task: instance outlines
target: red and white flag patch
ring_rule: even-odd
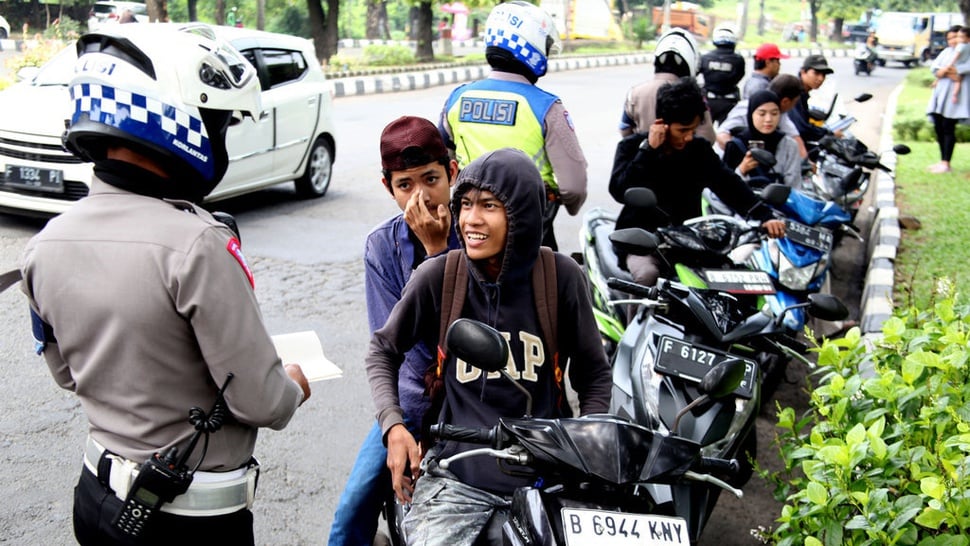
[[[227,243],[226,249],[240,265],[245,273],[252,288],[254,288],[254,277],[241,250],[241,242],[235,237],[231,237]]]

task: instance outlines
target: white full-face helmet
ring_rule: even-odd
[[[535,5],[519,0],[499,4],[492,9],[486,21],[485,35],[486,55],[491,50],[496,53],[505,52],[515,61],[522,63],[537,78],[545,75],[548,65],[548,56],[553,52],[557,53],[561,51],[561,41],[553,19],[547,12]],[[496,52],[493,47],[501,51]]]
[[[654,61],[655,67],[662,67],[674,68],[678,75],[682,76],[696,77],[699,58],[698,46],[692,35],[686,30],[679,28],[672,28],[663,34],[658,40],[654,55]]]
[[[723,24],[715,28],[712,34],[712,43],[716,46],[735,48],[737,41],[737,34],[733,26],[728,24]]]
[[[254,68],[236,49],[217,40],[211,28],[204,25],[114,25],[102,31],[83,35],[77,42],[78,59],[69,88],[75,108],[70,124],[63,138],[65,147],[83,159],[96,162],[105,159],[106,149],[114,144],[129,147],[153,159],[163,166],[176,188],[167,197],[200,200],[218,184],[228,167],[225,135],[233,110],[252,116],[260,111],[259,83]]]

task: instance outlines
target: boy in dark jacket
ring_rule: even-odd
[[[631,136],[618,144],[609,190],[612,196],[622,204],[626,190],[633,187],[649,187],[656,195],[657,207],[649,210],[625,205],[618,216],[616,229],[639,227],[652,231],[661,226],[682,224],[686,220],[701,215],[701,200],[703,189],[708,187],[733,210],[761,221],[771,237],[784,236],[784,222],[773,218],[771,209],[760,201],[744,181],[724,165],[713,150],[710,142],[693,134],[706,109],[702,91],[692,79],[684,78],[660,89],[657,98],[657,118],[646,136]],[[626,256],[626,264],[635,281],[648,286],[655,284],[659,274],[659,265],[655,256]]]
[[[479,157],[460,172],[451,204],[458,226],[468,271],[467,296],[460,316],[485,322],[507,335],[515,368],[508,371],[532,394],[534,417],[553,418],[563,416],[559,365],[569,360],[570,383],[577,390],[582,414],[608,411],[612,376],[598,334],[582,270],[569,258],[556,254],[558,309],[558,360],[542,336],[530,275],[539,256],[544,185],[537,169],[524,153],[507,147]],[[388,464],[397,497],[413,504],[404,522],[409,541],[419,544],[471,545],[484,529],[496,530],[505,517],[512,492],[529,481],[501,473],[493,461],[474,458],[457,461],[446,471],[437,467],[437,461],[476,446],[451,442],[436,443],[419,469],[422,455],[413,435],[405,428],[397,388],[398,369],[405,353],[418,341],[434,347],[439,344],[445,257],[428,260],[415,271],[384,327],[373,334],[366,365],[378,417],[388,450]],[[484,428],[496,425],[500,417],[521,417],[526,409],[525,396],[505,378],[488,378],[486,374],[449,356],[443,363],[444,399],[438,422]],[[409,467],[414,477],[424,468],[416,490],[405,472]]]

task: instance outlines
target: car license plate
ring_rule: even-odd
[[[567,546],[673,546],[690,544],[685,520],[673,517],[582,509],[563,508],[562,513],[565,539]]]
[[[5,173],[4,185],[20,188],[53,193],[64,193],[63,176],[63,171],[58,170],[7,164],[6,166]]]
[[[668,375],[675,376],[695,382],[700,382],[704,375],[713,367],[722,362],[732,359],[741,359],[745,364],[745,375],[740,386],[733,392],[736,396],[747,399],[752,398],[757,369],[757,365],[754,361],[728,354],[718,350],[685,342],[681,340],[667,336],[661,336],[658,345],[658,351],[654,365],[654,371]]]
[[[829,252],[833,242],[833,237],[832,232],[826,229],[809,226],[787,219],[785,236],[793,242],[824,252]]]
[[[709,288],[736,294],[772,294],[776,292],[770,276],[765,271],[745,270],[724,270],[704,269],[703,273]]]

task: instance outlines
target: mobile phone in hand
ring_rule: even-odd
[[[762,140],[749,140],[748,143],[748,149],[764,149],[764,141]]]

